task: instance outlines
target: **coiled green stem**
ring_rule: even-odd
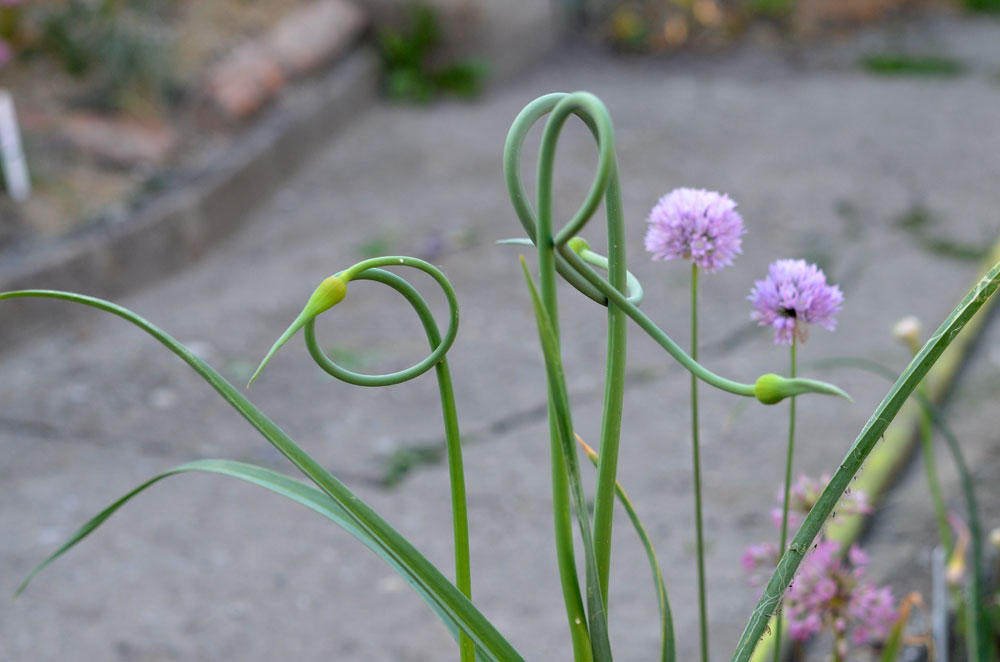
[[[440,270],[425,261],[406,256],[388,256],[365,260],[323,282],[329,288],[329,283],[342,283],[344,288],[353,280],[370,280],[390,286],[401,294],[413,308],[423,325],[431,350],[429,355],[409,368],[391,373],[375,375],[354,372],[339,365],[326,355],[316,339],[315,318],[325,310],[324,306],[337,304],[344,296],[337,285],[337,295],[324,297],[314,294],[304,310],[271,350],[258,370],[257,375],[276,350],[300,327],[304,328],[306,346],[313,359],[324,371],[342,381],[356,385],[374,387],[398,384],[418,377],[433,367],[436,373],[444,423],[451,491],[456,578],[456,586],[467,597],[471,597],[471,569],[467,506],[460,436],[452,380],[445,355],[457,335],[459,316],[457,297],[451,284]],[[400,276],[380,267],[401,265],[415,268],[428,274],[441,286],[449,305],[449,325],[443,337],[428,305],[416,289]],[[459,640],[462,662],[475,662],[475,648],[472,640],[462,632]],[[316,292],[322,296],[324,284]]]

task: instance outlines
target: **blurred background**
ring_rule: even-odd
[[[120,301],[165,328],[235,383],[243,383],[322,278],[374,254],[409,254],[434,262],[454,281],[462,307],[462,329],[450,354],[466,448],[473,547],[473,599],[528,660],[570,659],[551,540],[544,378],[533,320],[514,249],[494,242],[521,234],[504,189],[501,156],[509,124],[524,105],[545,92],[587,89],[602,97],[614,119],[622,175],[631,269],[646,287],[645,311],[683,345],[687,345],[688,269],[648,260],[642,242],[647,214],[658,198],[679,185],[722,190],[737,200],[748,230],[737,264],[702,282],[702,357],[713,370],[744,381],[785,368],[788,354],[750,321],[746,295],[776,257],[802,257],[821,266],[847,297],[836,334],[815,329],[800,357],[803,374],[836,382],[854,395],[855,404],[803,398],[795,475],[831,473],[888,386],[882,379],[822,362],[846,356],[879,360],[899,372],[911,356],[890,331],[902,316],[918,315],[927,337],[977,278],[1000,237],[1000,0],[427,0],[0,0],[0,290],[34,287],[75,290]],[[182,476],[149,491],[39,577],[18,601],[0,600],[0,660],[273,660],[440,660],[453,646],[431,612],[379,559],[311,513],[242,484]],[[150,476],[192,458],[232,457],[287,471],[287,463],[168,353],[120,321],[49,301],[10,301],[0,308],[0,591],[12,591],[31,569],[94,512]],[[256,403],[444,569],[451,567],[447,475],[433,378],[386,389],[350,388],[317,371],[296,339],[249,392]],[[757,596],[739,565],[744,547],[773,535],[769,514],[781,474],[785,413],[704,391],[703,449],[713,658],[727,660]],[[621,476],[661,555],[685,661],[696,657],[686,374],[632,328]],[[994,317],[974,332],[933,388],[963,444],[979,490],[984,531],[1000,527],[1000,331]],[[897,483],[879,499],[869,535],[870,575],[900,597],[917,590],[930,602],[934,517],[907,427],[892,466]],[[360,282],[318,326],[330,355],[347,367],[374,373],[404,368],[426,353],[419,325],[397,298]],[[658,642],[655,602],[642,550],[618,513],[610,617],[618,660],[653,660]],[[599,433],[605,311],[564,288],[564,353],[581,436],[592,442]],[[556,219],[568,219],[592,179],[595,149],[585,128],[569,123],[560,142],[556,171]],[[949,509],[965,513],[956,472],[942,446],[938,464]],[[910,659],[925,659],[926,622],[914,611]],[[530,193],[539,131],[534,129],[522,160]],[[413,278],[439,313],[446,307],[431,282]],[[601,221],[584,232],[596,250],[603,250]],[[828,649],[815,645],[807,659],[825,660]],[[879,659],[867,647],[851,659]]]

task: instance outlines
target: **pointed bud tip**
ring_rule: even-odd
[[[261,362],[247,384],[248,389],[257,378],[276,352],[303,326],[344,299],[346,295],[346,283],[338,276],[334,275],[323,280],[313,293],[301,313],[278,339]]]

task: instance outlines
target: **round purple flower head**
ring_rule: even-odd
[[[735,255],[741,253],[741,237],[745,232],[742,217],[735,211],[736,203],[726,195],[702,189],[679,188],[661,198],[651,211],[647,221],[649,226],[645,240],[645,247],[653,256],[653,260],[688,259],[708,273],[715,272],[732,263]]]
[[[840,309],[843,302],[843,294],[837,285],[827,285],[825,273],[814,264],[808,264],[803,260],[781,259],[771,264],[767,278],[756,282],[749,298],[754,308],[750,318],[761,326],[772,326],[775,331],[775,344],[791,344],[796,336],[802,343],[807,340],[809,324],[818,324],[831,331],[837,327],[834,316]]]

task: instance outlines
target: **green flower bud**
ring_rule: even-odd
[[[311,296],[304,309],[302,314],[307,315],[311,319],[328,310],[345,298],[346,294],[346,284],[342,279],[335,275],[324,279]]]
[[[758,378],[754,385],[754,394],[761,403],[770,405],[778,403],[788,395],[783,390],[785,379],[779,375],[772,373],[768,373]]]
[[[778,403],[785,398],[806,393],[817,393],[840,396],[848,400],[852,400],[848,394],[834,385],[814,380],[797,378],[786,378],[773,373],[763,375],[757,379],[754,385],[754,394],[761,403],[769,405]]]
[[[581,237],[576,236],[567,241],[569,248],[579,255],[585,250],[590,250],[589,243]]]

